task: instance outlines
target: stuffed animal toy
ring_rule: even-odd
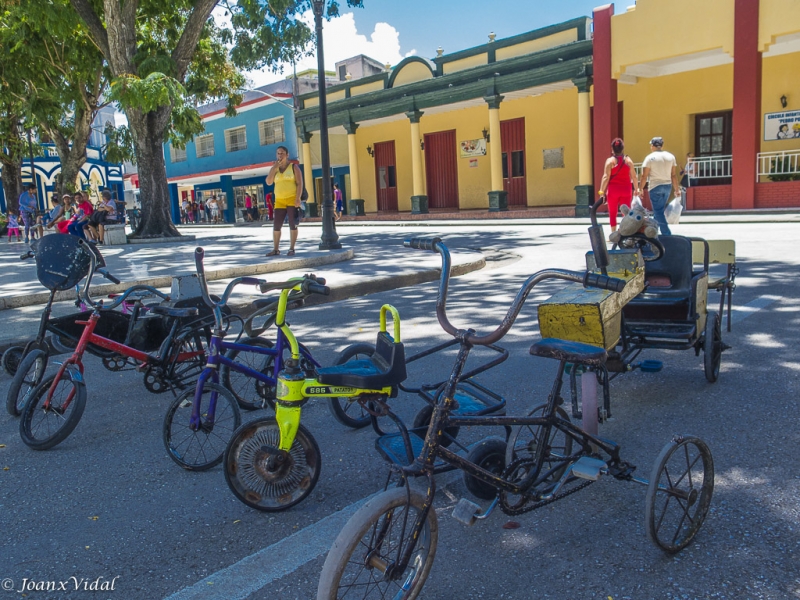
[[[658,224],[647,212],[641,204],[634,204],[630,207],[624,204],[620,206],[620,211],[623,216],[616,231],[612,232],[609,236],[609,240],[613,243],[618,243],[623,236],[629,236],[637,233],[641,233],[650,238],[656,238],[658,231]]]

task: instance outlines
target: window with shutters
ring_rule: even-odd
[[[234,152],[246,149],[247,147],[246,130],[245,126],[225,130],[225,138],[226,152]]]
[[[283,117],[276,118],[262,121],[259,122],[259,127],[260,143],[262,146],[280,143],[285,141],[284,126],[284,121]]]
[[[201,158],[205,157],[214,156],[215,152],[214,147],[214,135],[211,134],[204,135],[195,137],[196,153],[197,158]]]
[[[187,156],[186,149],[178,148],[170,144],[170,150],[171,162],[174,163],[183,162],[187,160]]]

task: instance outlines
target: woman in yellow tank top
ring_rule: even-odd
[[[265,256],[275,256],[280,254],[279,246],[284,218],[288,215],[290,234],[290,248],[286,255],[291,256],[295,254],[295,245],[298,234],[297,226],[298,220],[298,211],[301,205],[301,197],[303,189],[303,182],[300,170],[296,164],[289,161],[289,153],[287,147],[279,146],[276,152],[276,162],[272,167],[266,179],[266,185],[274,185],[274,195],[273,250]]]

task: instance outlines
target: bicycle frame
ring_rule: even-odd
[[[76,321],[77,324],[84,325],[84,329],[73,354],[61,364],[51,387],[44,405],[44,409],[49,409],[53,394],[56,386],[63,376],[64,372],[69,369],[78,380],[82,380],[84,371],[82,360],[83,355],[88,345],[92,344],[128,358],[131,358],[141,363],[153,363],[153,358],[148,354],[128,346],[94,334],[94,330],[100,318],[99,308],[94,310],[88,321]],[[202,351],[179,353],[175,359],[176,362],[185,362],[203,355]],[[63,406],[65,410],[74,398],[71,392]],[[170,334],[170,338],[174,337],[174,329]],[[78,373],[71,367],[78,367]]]
[[[195,394],[195,402],[190,423],[191,429],[196,430],[200,427],[200,397],[205,383],[211,378],[213,383],[219,383],[219,366],[223,365],[234,371],[241,373],[260,382],[276,386],[279,373],[283,368],[283,353],[287,347],[287,341],[284,331],[279,328],[277,336],[276,345],[272,348],[262,348],[246,344],[234,343],[224,341],[225,332],[215,330],[210,342],[208,358],[206,368],[201,372]],[[272,377],[227,358],[222,351],[231,350],[275,357]],[[321,366],[304,346],[299,346],[300,355],[311,363],[315,368]],[[212,392],[212,396],[209,406],[207,422],[213,423],[213,417],[216,405],[216,393]]]

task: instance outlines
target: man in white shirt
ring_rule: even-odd
[[[649,180],[649,195],[654,213],[654,217],[658,224],[662,234],[671,235],[664,213],[671,191],[675,189],[676,197],[680,197],[680,190],[677,177],[677,163],[673,154],[663,150],[664,140],[660,137],[655,137],[650,140],[651,152],[644,160],[641,180],[639,180],[640,185]],[[641,195],[641,188],[638,193]]]

